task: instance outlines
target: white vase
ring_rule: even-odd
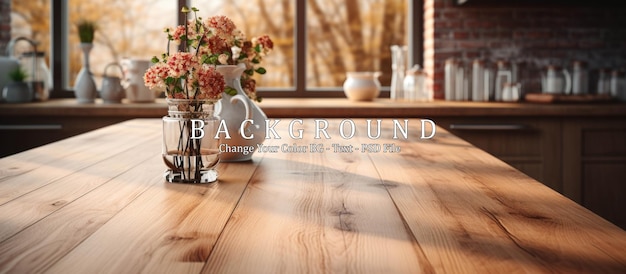
[[[253,154],[259,144],[262,144],[266,136],[266,123],[267,117],[263,111],[246,95],[242,88],[240,80],[242,74],[245,69],[245,64],[237,65],[220,65],[216,66],[217,71],[223,75],[227,86],[236,90],[237,94],[233,96],[224,93],[222,99],[218,102],[217,111],[222,120],[226,123],[230,139],[227,139],[225,134],[221,134],[222,151],[220,157],[220,161],[228,162],[250,161]],[[251,121],[244,123],[242,136],[241,124],[246,120]],[[239,152],[233,152],[234,149]]]
[[[83,66],[79,72],[75,81],[74,90],[78,103],[94,103],[95,99],[97,95],[97,90],[96,85],[89,67],[89,53],[93,47],[93,43],[81,43],[81,49],[83,52]]]

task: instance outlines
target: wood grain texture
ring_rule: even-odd
[[[0,178],[0,189],[8,193],[0,208],[0,272],[27,273],[38,272],[63,273],[519,273],[624,273],[626,269],[626,232],[497,159],[440,128],[433,139],[420,139],[419,120],[410,120],[408,140],[391,138],[390,120],[384,120],[382,138],[373,140],[366,137],[365,120],[355,119],[358,134],[350,140],[342,139],[337,130],[340,120],[329,120],[331,139],[314,139],[313,120],[304,120],[303,139],[289,139],[286,122],[276,127],[281,139],[267,139],[265,145],[279,147],[279,152],[256,153],[252,162],[220,164],[220,182],[207,185],[173,184],[164,182],[162,175],[165,168],[160,158],[160,120],[140,118],[0,160],[23,169],[12,174],[8,168]],[[352,152],[339,152],[333,147],[363,144],[392,144],[402,149],[396,153],[365,153],[354,148]],[[282,146],[324,144],[324,153],[280,153]],[[29,161],[43,156],[47,161]],[[89,145],[97,140],[100,148]]]
[[[405,219],[411,220],[408,224],[425,253],[438,272],[447,273],[471,272],[476,273],[488,273],[525,272],[529,273],[560,272],[566,273],[587,272],[619,273],[626,269],[626,239],[622,230],[603,220],[593,220],[591,212],[535,181],[481,151],[476,150],[469,144],[445,132],[441,131],[435,139],[403,146],[403,155],[383,154],[372,157],[384,181],[390,185],[389,191]],[[607,234],[613,236],[603,239]]]
[[[165,184],[162,180],[152,185],[140,196],[66,256],[49,270],[53,273],[91,273],[104,271],[108,273],[188,273],[199,272],[211,251],[214,244],[246,186],[254,169],[254,163],[231,164],[222,171],[223,175],[219,184],[206,185],[178,184]],[[155,167],[160,165],[159,161],[151,161]]]
[[[431,269],[414,239],[405,228],[404,224],[367,154],[361,153],[325,153],[266,153],[252,183],[246,191],[202,273],[416,273]],[[267,145],[286,146],[300,145],[309,148],[311,138],[289,141],[274,140]],[[309,123],[303,127],[305,133],[313,133],[313,124]],[[345,141],[336,145],[350,145],[351,141]],[[335,125],[328,132],[338,132]],[[324,147],[330,147],[330,143],[326,142]],[[283,130],[281,134],[285,136],[287,132]]]
[[[558,192],[563,192],[562,172],[560,164],[562,162],[561,151],[567,148],[560,146],[564,139],[561,133],[561,119],[557,118],[514,118],[510,117],[488,118],[464,117],[466,118],[438,118],[434,121],[440,126],[450,130],[450,132],[477,147],[489,153],[515,167]],[[484,129],[490,125],[504,125],[519,126],[519,129]],[[478,129],[467,128],[473,125],[477,125]],[[456,129],[460,126],[466,126],[465,129]]]

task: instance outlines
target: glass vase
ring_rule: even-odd
[[[221,120],[214,111],[216,101],[206,100],[174,99],[167,98],[168,115],[163,118],[163,150],[162,155],[165,164],[168,168],[165,174],[165,178],[169,182],[192,183],[209,183],[217,181],[218,173],[216,169],[220,157],[220,140],[215,138]]]

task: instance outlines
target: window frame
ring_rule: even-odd
[[[296,26],[294,30],[295,42],[295,56],[294,86],[287,88],[267,88],[259,87],[258,93],[260,97],[271,98],[318,98],[323,97],[332,98],[345,97],[341,87],[319,88],[311,88],[307,89],[306,84],[306,11],[306,1],[295,1],[295,10]],[[50,11],[51,23],[51,70],[53,82],[53,89],[51,93],[51,98],[69,98],[74,97],[73,89],[67,89],[68,83],[69,66],[65,60],[69,54],[68,35],[69,17],[68,0],[51,0],[51,7]],[[422,43],[423,37],[423,0],[409,0],[408,14],[409,20],[408,31],[409,63],[423,65],[423,47]],[[389,97],[389,87],[382,87],[381,97]],[[187,0],[177,0],[178,10],[183,6],[189,5]],[[183,24],[184,19],[177,11],[179,24]]]

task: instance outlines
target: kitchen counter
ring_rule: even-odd
[[[267,139],[265,145],[281,146],[323,144],[323,153],[256,153],[251,162],[220,163],[220,181],[213,184],[173,184],[164,182],[161,155],[161,121],[157,119],[134,119],[0,159],[0,272],[109,273],[306,273],[310,272],[357,273],[573,273],[624,273],[626,269],[626,232],[588,210],[481,150],[440,128],[432,139],[421,139],[420,120],[409,120],[409,140],[391,139],[391,119],[383,119],[383,137],[373,140],[366,137],[364,119],[354,119],[358,135],[348,140],[341,138],[337,129],[340,120],[329,120],[331,139],[314,139],[312,120],[303,120],[303,139],[289,139],[285,122],[276,127],[283,139]],[[389,152],[336,151],[333,145],[361,147],[362,143],[394,148]]]
[[[388,99],[378,99],[372,102],[351,102],[344,98],[295,99],[291,98],[266,98],[259,105],[270,118],[291,117],[330,118],[402,117],[407,118],[461,116],[576,116],[588,117],[609,116],[621,116],[626,117],[626,103],[615,102],[611,103],[583,104],[541,104],[533,103],[467,102],[437,101],[426,103],[392,101]],[[164,99],[158,99],[153,103],[102,104],[100,100],[95,104],[78,104],[75,99],[55,99],[50,101],[25,104],[0,104],[0,116],[36,116],[43,117],[58,116],[73,117],[96,116],[142,118],[155,117],[163,117],[166,113],[166,107]]]

